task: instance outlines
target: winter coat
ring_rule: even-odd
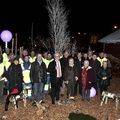
[[[41,82],[45,83],[46,81],[47,74],[46,67],[45,63],[43,61],[40,66],[39,63],[38,64],[37,60],[31,64],[30,75],[30,76],[32,83],[41,83]]]
[[[87,77],[85,85],[86,84],[85,90],[86,89],[91,89],[91,87],[92,87],[95,80],[95,74],[93,69],[91,69],[93,68],[89,66],[86,70],[87,70]],[[83,86],[82,75],[82,71],[84,67],[82,67],[82,70],[80,72],[80,84],[82,88]]]
[[[56,65],[56,61],[55,60],[51,62],[48,67],[48,72],[50,73],[50,77],[51,87],[53,86],[53,88],[56,84],[57,74]],[[61,71],[63,71],[63,67],[61,63],[61,62],[60,60],[61,67]],[[62,85],[62,80],[61,82],[61,87]]]
[[[11,65],[8,69],[8,72],[7,70],[5,74],[4,72],[4,77],[6,77],[8,81],[8,88],[11,93],[14,89],[18,89],[19,92],[22,91],[22,87],[23,79],[21,66],[18,64],[19,65],[12,64]]]
[[[75,77],[78,77],[78,71],[77,67],[73,66],[74,67],[66,66],[64,73],[64,80],[74,84],[76,80],[75,81]]]
[[[97,75],[99,79],[100,83],[101,86],[103,84],[107,86],[110,85],[110,81],[112,74],[111,73],[111,69],[109,68],[104,69],[102,66],[101,69],[99,71]],[[106,80],[101,79],[104,77],[108,77],[107,78]]]

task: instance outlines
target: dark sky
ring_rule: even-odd
[[[90,32],[103,32],[107,34],[107,33],[111,32],[112,26],[114,24],[118,24],[119,26],[120,20],[120,15],[119,4],[114,0],[108,1],[106,4],[105,2],[101,0],[97,0],[93,2],[90,1],[92,0],[63,0],[65,3],[66,8],[70,11],[69,13],[69,17],[68,21],[69,25],[69,28],[71,32],[77,31]],[[1,10],[0,17],[0,32],[5,29],[8,29],[12,31],[14,35],[15,31],[16,32],[18,33],[20,38],[23,39],[27,39],[29,35],[30,37],[31,25],[32,21],[34,24],[34,37],[39,34],[42,36],[46,36],[48,32],[48,27],[47,29],[48,23],[48,17],[47,12],[45,6],[45,0],[41,0],[35,1],[37,0],[30,0],[34,2],[27,1],[17,0],[13,2],[13,0],[11,1],[4,0],[3,4],[1,1],[0,6],[0,12]]]

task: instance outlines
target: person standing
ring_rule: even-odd
[[[11,64],[7,71],[3,74],[3,77],[6,77],[8,81],[8,87],[9,93],[6,99],[5,107],[5,111],[9,110],[8,109],[9,101],[10,103],[9,99],[12,94],[17,94],[21,93],[22,89],[22,85],[23,81],[22,71],[21,67],[19,63],[19,59],[16,57],[13,62],[13,64]]]
[[[62,67],[60,59],[60,54],[59,53],[55,53],[54,56],[54,60],[50,63],[48,67],[48,71],[50,74],[51,89],[51,94],[52,104],[56,104],[55,103],[56,100],[58,104],[62,104],[60,102],[60,96],[59,98],[60,94],[60,88],[62,85]]]
[[[42,60],[42,54],[40,53],[38,53],[36,57],[36,58],[35,62],[32,63],[30,71],[30,75],[31,81],[33,85],[33,92],[34,100],[33,105],[37,105],[41,100],[44,102],[44,95],[43,91],[44,85],[46,81],[47,71],[46,70],[46,66],[44,62]]]
[[[82,100],[88,99],[86,100],[90,101],[90,90],[93,85],[93,83],[95,79],[95,75],[93,70],[92,67],[89,66],[89,62],[90,61],[86,60],[85,59],[84,64],[80,73],[80,80],[82,87]]]
[[[78,79],[78,70],[76,66],[74,64],[74,60],[75,59],[71,58],[69,60],[69,64],[70,65],[66,66],[64,73],[64,80],[66,81],[67,85],[67,98],[72,99],[74,99],[74,90],[75,84]]]
[[[22,71],[23,79],[23,92],[26,96],[27,95],[28,98],[31,98],[32,96],[32,86],[31,82],[30,75],[31,64],[29,60],[29,56],[25,56],[24,59],[24,63],[21,64]]]
[[[111,70],[108,66],[108,64],[106,60],[104,63],[103,61],[103,66],[101,68],[98,73],[98,77],[100,81],[100,93],[102,94],[103,91],[107,91],[108,87],[110,84],[109,84],[112,74],[111,75]]]

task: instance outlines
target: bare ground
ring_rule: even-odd
[[[53,105],[51,104],[51,100],[49,96],[47,96],[47,101],[49,105],[49,108],[47,108],[45,113],[44,114],[43,118],[42,118],[36,114],[37,107],[32,106],[32,102],[29,101],[26,108],[23,107],[23,104],[21,100],[19,103],[19,108],[16,110],[14,110],[14,108],[12,104],[9,105],[9,111],[5,112],[3,108],[3,105],[0,104],[0,119],[2,120],[2,118],[8,120],[42,120],[40,119],[47,120],[69,120],[68,117],[71,112],[77,112],[91,115],[92,116],[97,118],[97,120],[107,120],[108,115],[110,118],[110,120],[115,120],[120,119],[120,104],[119,102],[119,107],[117,111],[115,108],[115,101],[111,99],[108,100],[108,104],[103,104],[103,106],[100,106],[100,101],[101,103],[100,96],[98,95],[94,97],[92,97],[90,102],[86,101],[82,101],[80,96],[79,96],[75,98],[75,102],[73,102],[70,104],[57,105]],[[120,79],[115,77],[114,76],[111,82],[111,86],[110,86],[108,91],[116,93],[120,93]]]

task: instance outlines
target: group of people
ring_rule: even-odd
[[[60,99],[60,94],[65,95],[67,100],[68,99],[75,100],[75,96],[80,95],[82,99],[82,100],[86,100],[90,101],[90,90],[93,86],[96,90],[97,94],[101,94],[103,91],[107,91],[109,84],[110,86],[110,81],[112,77],[110,60],[107,58],[107,54],[103,52],[100,52],[99,55],[91,51],[89,51],[86,53],[77,52],[77,53],[73,55],[69,51],[65,51],[61,54],[62,53],[55,53],[53,56],[52,54],[48,52],[40,53],[41,52],[35,53],[35,51],[31,51],[29,55],[28,50],[23,50],[22,55],[23,56],[16,56],[12,53],[9,52],[11,51],[7,48],[5,52],[0,54],[0,102],[3,102],[3,99],[4,95],[10,96],[8,95],[13,94],[18,94],[22,92],[27,94],[28,99],[34,100],[33,101],[33,105],[35,105],[40,102],[40,101],[45,102],[45,96],[44,89],[46,84],[50,85],[50,89],[48,89],[50,97],[51,97],[52,104],[56,104],[56,102],[59,106],[61,103]],[[48,81],[48,76],[50,79],[50,81]],[[6,111],[9,108],[5,108]]]

